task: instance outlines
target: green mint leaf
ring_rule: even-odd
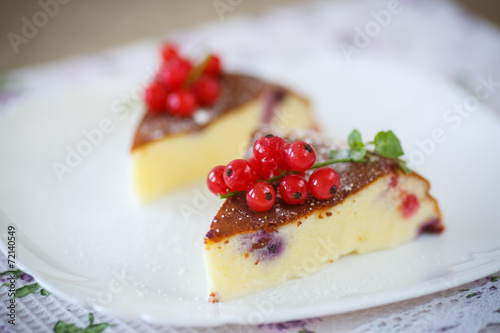
[[[335,150],[331,150],[328,155],[329,159],[337,159],[343,151]]]
[[[467,295],[466,298],[470,298],[478,295],[478,293],[474,293]]]
[[[26,296],[35,292],[41,288],[39,284],[37,283],[32,283],[34,284],[27,285],[17,289],[15,293],[14,298],[22,298]]]
[[[405,161],[399,160],[397,160],[398,164],[398,165],[406,174],[410,174],[412,171],[413,170],[409,169]]]
[[[358,151],[365,147],[362,141],[362,137],[360,133],[357,129],[355,129],[349,134],[348,138],[348,142],[349,146],[351,149],[352,150]]]
[[[363,147],[362,149],[357,151],[351,150],[331,150],[329,154],[329,159],[332,160],[352,161],[354,162],[358,161],[359,162],[365,162],[364,158],[366,153],[366,149]]]
[[[50,294],[50,292],[46,291],[48,290],[43,289],[42,288],[40,292],[42,296],[49,296]]]
[[[399,140],[395,134],[390,130],[388,131],[380,131],[376,136],[374,141],[375,147],[375,152],[384,157],[392,158],[396,159],[404,154]]]
[[[470,290],[468,289],[461,289],[459,290],[458,291],[462,292]]]
[[[353,161],[358,161],[360,162],[365,161],[364,158],[366,154],[366,148],[362,147],[361,150],[355,151],[350,151],[349,156]]]
[[[93,313],[89,313],[89,326],[92,326],[94,323],[94,318],[95,320],[94,315]]]
[[[498,276],[492,276],[490,280],[492,282],[496,282],[500,280],[500,277]]]
[[[53,329],[55,333],[83,333],[84,331],[84,329],[78,327],[74,324],[67,324],[60,320],[59,320],[54,327],[54,329]]]

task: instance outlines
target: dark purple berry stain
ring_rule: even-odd
[[[273,118],[278,107],[283,100],[285,96],[285,91],[281,89],[277,89],[267,94],[264,106],[264,110],[262,122],[264,124],[270,124]],[[274,137],[272,135],[265,137]]]
[[[242,252],[250,254],[255,257],[259,261],[267,261],[272,260],[278,257],[283,251],[285,247],[285,241],[280,237],[278,232],[268,233],[263,230],[260,230],[256,232],[251,234],[246,234],[242,236],[241,248]]]
[[[214,233],[215,233],[213,229],[210,229],[207,233],[205,237],[209,239],[213,237]]]
[[[425,232],[436,233],[440,233],[444,231],[444,226],[439,218],[435,217],[420,225],[419,230],[417,234],[417,236]]]

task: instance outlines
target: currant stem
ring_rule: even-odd
[[[291,171],[289,172],[284,172],[279,175],[273,177],[267,180],[263,180],[266,182],[270,183],[270,184],[285,177],[286,175],[291,174],[295,174],[300,173],[295,171]]]
[[[194,82],[200,78],[203,73],[204,70],[207,66],[211,59],[212,55],[207,55],[204,60],[194,67],[188,75],[184,83],[185,88],[186,87],[190,87]]]
[[[235,195],[236,194],[240,193],[244,193],[246,191],[236,191],[232,192],[228,190],[226,194],[219,194],[219,198],[224,199],[228,198]]]
[[[346,162],[357,162],[350,158],[343,158],[341,159],[333,159],[322,162],[317,163],[311,166],[310,169],[315,169],[337,163]],[[287,176],[288,175],[293,174],[297,174],[300,172],[294,171],[289,171],[273,177],[267,180],[261,180],[270,184]],[[225,194],[219,194],[220,199],[225,199],[235,195],[236,194],[240,193],[244,193],[246,191],[236,191],[232,192],[228,190],[229,191]],[[366,162],[366,160],[362,160],[358,162]]]
[[[340,159],[333,159],[318,163],[314,164],[310,169],[314,169],[329,165],[337,163],[346,162],[356,162],[356,161],[351,158],[344,158]],[[363,159],[363,160],[357,162],[365,162],[367,161]]]

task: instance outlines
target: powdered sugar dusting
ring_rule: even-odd
[[[201,126],[204,125],[210,121],[213,116],[213,114],[209,112],[210,111],[204,109],[200,109],[195,112],[193,116],[193,121],[194,119],[195,123]]]

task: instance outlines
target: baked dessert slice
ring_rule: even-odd
[[[354,253],[360,254],[394,247],[413,240],[423,232],[441,233],[444,229],[437,201],[429,194],[430,185],[426,179],[414,172],[407,174],[401,167],[400,160],[383,157],[374,153],[366,153],[365,162],[353,162],[337,163],[330,165],[338,174],[340,185],[337,191],[330,199],[320,200],[309,194],[304,203],[296,205],[287,203],[277,195],[275,203],[269,210],[261,212],[251,209],[247,202],[245,193],[238,193],[226,199],[213,221],[205,238],[204,254],[207,273],[210,301],[226,301],[277,285],[289,279],[303,277],[313,273],[342,256]],[[311,144],[315,149],[318,162],[328,160],[330,151],[343,146],[310,133],[294,134],[285,137],[289,141],[302,140]],[[255,139],[264,133],[257,133]]]
[[[315,126],[311,114],[309,101],[291,90],[247,75],[221,72],[215,78],[218,85],[218,95],[209,106],[203,105],[196,108],[190,116],[181,116],[167,112],[157,112],[148,110],[137,128],[131,151],[134,183],[138,196],[142,202],[149,201],[181,186],[204,178],[213,165],[226,163],[232,159],[242,155],[246,147],[250,135],[261,124],[290,128],[311,128]]]

